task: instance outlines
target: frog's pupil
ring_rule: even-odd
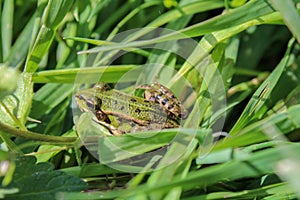
[[[129,99],[133,102],[136,102],[136,99]]]
[[[92,102],[92,99],[88,99],[90,100],[86,101],[86,104],[89,109],[94,109],[94,104],[90,102]]]

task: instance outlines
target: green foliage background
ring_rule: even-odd
[[[0,0],[1,37],[0,42],[0,132],[1,142],[0,161],[2,180],[0,197],[7,199],[158,199],[294,199],[300,196],[299,157],[300,150],[299,141],[300,113],[299,98],[299,49],[300,33],[299,0],[251,0],[247,1],[229,0],[130,0],[126,1],[112,0]],[[74,126],[71,103],[77,72],[89,75],[103,73],[102,80],[112,84],[117,82],[121,76],[145,63],[157,63],[162,65],[157,71],[149,71],[149,79],[153,80],[159,71],[164,70],[164,65],[168,65],[178,71],[168,87],[174,87],[178,83],[176,77],[185,76],[197,93],[195,98],[186,98],[184,104],[191,110],[190,118],[196,118],[199,129],[185,129],[183,134],[197,136],[180,159],[166,167],[155,171],[135,174],[124,173],[97,162],[81,144]],[[212,99],[204,95],[208,85],[217,84],[212,80],[204,84],[201,80],[215,75],[215,71],[207,71],[201,75],[196,72],[191,64],[172,54],[151,49],[138,49],[142,46],[183,39],[183,35],[196,40],[202,51],[193,51],[189,58],[197,63],[203,63],[208,58],[222,76],[226,94],[226,108],[211,112]],[[116,137],[107,137],[124,149],[134,148],[143,151],[165,146],[168,139],[176,134],[175,130],[170,129],[143,143],[127,135]],[[207,154],[203,145],[204,136],[212,134],[214,125],[225,112],[226,116],[223,130],[231,135],[217,142]],[[101,54],[107,50],[133,51],[110,64],[101,59],[97,65],[88,66],[88,57],[92,52]],[[147,34],[147,27],[172,29],[178,31],[149,39],[135,40]],[[132,37],[132,41],[116,43],[113,39],[119,32],[140,28]],[[204,111],[199,115],[195,115],[195,108]],[[126,81],[133,82],[137,79],[131,77]],[[176,153],[176,145],[169,148]],[[209,64],[201,66],[201,69],[207,69]],[[163,159],[169,158],[167,153]]]

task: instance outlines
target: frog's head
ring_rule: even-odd
[[[75,95],[75,100],[80,110],[83,112],[91,111],[94,112],[98,109],[99,109],[99,99],[94,95],[87,93],[80,92]]]

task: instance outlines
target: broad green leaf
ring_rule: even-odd
[[[5,199],[23,200],[28,199],[28,200],[37,199],[53,200],[58,192],[75,191],[80,191],[86,188],[86,184],[79,178],[68,175],[60,171],[56,171],[51,163],[41,163],[35,164],[36,161],[34,157],[21,157],[16,160],[16,169],[14,174],[13,181],[6,187],[11,188],[17,188],[19,193],[10,194],[6,195]]]
[[[19,127],[24,130],[26,129],[25,126],[25,122],[27,121],[27,117],[29,113],[31,106],[33,94],[33,85],[31,77],[31,74],[23,73],[19,78],[17,88],[15,92],[11,95],[7,96],[3,99],[2,99],[0,108],[0,118],[1,122],[14,127]]]

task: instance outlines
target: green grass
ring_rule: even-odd
[[[59,0],[23,1],[0,0],[0,130],[1,146],[0,150],[1,184],[0,198],[9,199],[176,199],[296,199],[300,197],[300,178],[297,172],[300,166],[299,129],[300,125],[299,86],[300,78],[299,63],[299,0],[252,0],[248,1],[224,0],[180,0],[143,1],[95,0]],[[88,113],[81,115],[74,108],[73,96],[83,84],[90,85],[98,81],[103,81],[128,93],[134,92],[134,85],[153,82],[156,78],[175,93],[189,111],[189,115],[180,129],[169,129],[124,135],[116,137],[109,136],[106,129],[93,121]],[[228,132],[229,136],[214,143],[211,136],[219,131]]]

